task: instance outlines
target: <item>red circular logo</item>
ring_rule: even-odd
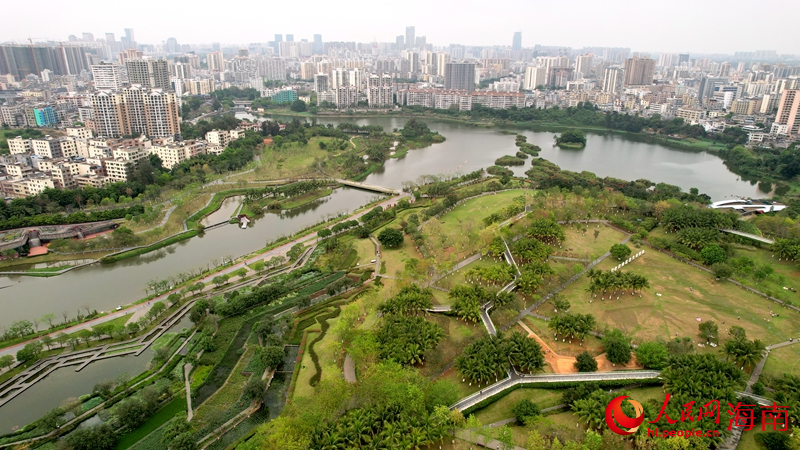
[[[613,399],[608,405],[605,412],[605,419],[607,424],[612,431],[620,435],[629,435],[635,433],[644,420],[643,406],[638,402],[631,399],[627,396],[620,396]],[[622,401],[626,399],[635,408],[635,418],[628,418],[622,409]],[[619,427],[628,428],[627,432]]]

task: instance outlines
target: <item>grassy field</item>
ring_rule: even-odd
[[[796,344],[772,350],[769,355],[766,363],[761,374],[779,378],[784,374],[800,376],[800,365],[796,364],[800,361],[800,345]]]
[[[327,379],[333,377],[342,377],[342,371],[337,364],[342,362],[335,360],[338,355],[341,348],[341,342],[337,342],[337,339],[331,330],[335,326],[339,319],[339,317],[328,319],[328,323],[331,327],[323,338],[314,345],[314,349],[319,358],[319,364],[322,370],[321,379]],[[318,333],[310,333],[307,339],[306,346],[299,370],[296,386],[294,392],[294,396],[299,397],[311,397],[315,388],[309,383],[316,372],[315,366],[312,360],[310,349],[311,342],[318,338]],[[318,325],[311,328],[318,328]]]
[[[326,137],[312,137],[305,146],[296,142],[285,144],[279,150],[273,146],[265,147],[261,157],[262,164],[252,173],[246,176],[250,179],[276,179],[296,177],[313,171],[314,163],[325,161],[340,152],[330,152],[320,149],[319,142],[329,143],[334,139]]]
[[[370,260],[375,259],[375,253],[376,251],[375,246],[370,239],[353,239],[353,247],[357,254],[357,258],[353,264],[359,264],[360,267],[366,264],[370,264]],[[388,267],[387,269],[387,275],[388,273]]]
[[[524,194],[524,190],[519,189],[500,192],[493,195],[487,195],[469,200],[457,206],[451,211],[438,218],[431,219],[421,225],[421,229],[426,238],[426,245],[428,249],[437,260],[443,262],[447,261],[454,264],[475,251],[476,247],[480,247],[479,233],[486,228],[483,219],[491,214],[499,211],[512,203],[513,199]]]
[[[625,238],[625,234],[615,229],[601,225],[597,227],[598,224],[574,224],[569,226],[563,226],[566,237],[561,249],[555,249],[559,252],[565,252],[574,253],[578,255],[588,255],[590,259],[594,259],[609,251],[612,245],[618,244]],[[597,240],[594,239],[594,230],[600,231]],[[582,231],[588,225],[587,231]],[[581,226],[581,231],[576,227]]]
[[[604,352],[600,339],[592,336],[587,336],[584,341],[582,346],[576,341],[572,343],[561,339],[557,340],[553,340],[553,334],[547,326],[547,322],[529,315],[522,319],[526,326],[539,336],[556,354],[563,356],[576,356],[584,351],[588,351],[591,355],[596,356]],[[525,332],[522,328],[518,326],[513,329]],[[546,306],[542,306],[552,312],[552,310]]]
[[[571,312],[594,314],[601,325],[606,324],[612,328],[619,328],[635,336],[634,343],[657,338],[669,339],[678,336],[696,337],[698,333],[698,317],[702,320],[713,320],[719,325],[721,334],[732,325],[744,327],[750,339],[759,338],[767,345],[785,341],[800,334],[800,323],[793,313],[727,282],[716,282],[711,275],[651,249],[646,249],[646,253],[627,266],[625,270],[647,276],[652,287],[641,296],[625,294],[618,299],[602,301],[599,297],[590,300],[585,290],[590,281],[584,276],[562,292],[563,296],[572,303]],[[616,264],[607,258],[597,267],[606,271]],[[781,317],[770,318],[770,310],[781,313]]]
[[[772,257],[773,253],[768,249],[759,249],[754,247],[738,246],[736,253],[736,257],[745,256],[751,258],[759,265],[767,264],[772,266],[775,272],[771,277],[758,283],[751,281],[747,283],[756,289],[783,300],[791,300],[796,304],[800,303],[800,266],[796,263],[788,261],[779,261],[777,257]],[[794,288],[797,292],[786,291],[782,287],[789,287]],[[749,280],[740,280],[744,282]]]
[[[121,450],[129,448],[141,440],[168,421],[173,417],[180,412],[186,411],[187,407],[186,399],[182,397],[177,397],[147,420],[142,426],[134,430],[130,433],[123,435],[118,441],[115,450]]]
[[[469,264],[461,269],[446,276],[436,283],[439,286],[450,290],[452,287],[467,283],[466,278],[466,273],[473,268],[484,267],[489,267],[508,264],[499,258],[494,258],[487,256]]]
[[[513,391],[499,400],[475,412],[476,417],[484,424],[489,424],[510,418],[514,416],[512,410],[515,404],[522,400],[530,400],[537,404],[542,409],[560,404],[561,402],[562,390],[550,389],[528,388],[521,388]]]
[[[386,275],[391,276],[397,276],[399,272],[403,272],[405,269],[405,262],[412,258],[421,259],[421,258],[414,248],[407,236],[404,243],[400,248],[392,249],[384,248],[381,255],[381,263],[386,262]],[[365,258],[364,262],[369,263],[374,256]]]
[[[459,320],[455,317],[446,316],[441,314],[431,314],[427,316],[429,321],[436,323],[441,326],[445,333],[445,336],[435,348],[426,352],[425,359],[425,364],[420,368],[423,375],[428,376],[434,376],[438,375],[455,360],[456,356],[460,355],[464,347],[481,337],[486,336],[487,332],[481,322],[474,324],[467,324],[463,321]]]

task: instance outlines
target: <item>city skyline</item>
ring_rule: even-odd
[[[294,35],[295,42],[305,38],[311,43],[315,34],[321,34],[324,41],[392,42],[409,27],[415,27],[415,36],[426,36],[427,42],[439,47],[455,44],[478,46],[511,46],[514,32],[522,31],[522,48],[529,48],[536,45],[573,47],[629,47],[638,52],[689,52],[705,54],[732,54],[739,51],[776,50],[778,54],[800,54],[800,45],[792,38],[793,18],[800,14],[800,3],[779,1],[782,13],[766,21],[756,22],[746,15],[721,12],[715,5],[680,0],[671,4],[669,8],[620,0],[600,4],[581,1],[567,12],[557,5],[542,4],[534,6],[516,1],[505,9],[521,12],[505,17],[500,13],[495,21],[487,22],[485,9],[454,9],[448,4],[432,4],[413,1],[401,10],[393,11],[391,24],[360,19],[348,13],[348,21],[359,23],[359,27],[342,27],[340,21],[330,20],[335,11],[313,17],[297,12],[296,6],[281,3],[270,7],[270,15],[280,15],[280,24],[254,27],[238,24],[202,26],[211,20],[201,9],[185,10],[176,5],[143,0],[138,8],[129,10],[122,16],[98,0],[84,0],[67,4],[53,4],[39,12],[34,26],[28,21],[7,21],[0,33],[0,42],[27,42],[30,36],[35,42],[42,40],[66,41],[69,36],[89,32],[98,38],[112,32],[119,39],[125,28],[134,28],[139,43],[160,44],[173,37],[180,43],[200,44],[218,42],[234,45],[272,41],[275,34]],[[9,17],[20,16],[28,13],[25,5],[11,3],[5,10]],[[736,0],[727,5],[725,11],[736,11],[747,6],[743,0]],[[251,0],[236,4],[243,10],[257,10],[259,4]],[[307,4],[310,11],[320,11],[328,3],[312,2]],[[732,32],[745,27],[749,33]],[[417,14],[418,8],[424,8],[427,14]],[[657,15],[658,22],[645,19]],[[72,17],[69,22],[61,19],[68,15]],[[561,18],[565,20],[551,20],[544,17]]]

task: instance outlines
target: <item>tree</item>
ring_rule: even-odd
[[[12,355],[2,355],[4,356],[0,356],[0,368],[4,368],[5,367],[9,368],[14,364],[15,360],[14,356]]]
[[[711,267],[716,277],[725,280],[733,275],[733,268],[725,262],[719,262],[712,265]]]
[[[593,233],[594,233],[594,242],[596,242],[598,237],[599,237],[600,231],[596,229],[595,229]]]
[[[699,336],[708,343],[717,343],[719,338],[719,334],[718,325],[712,320],[706,320],[708,321],[701,322],[698,326],[699,332]]]
[[[182,434],[190,431],[190,426],[187,420],[187,414],[182,412],[175,415],[168,423],[165,427],[161,439],[161,443],[171,447],[168,448],[173,448],[171,445],[172,441],[177,437]]]
[[[157,317],[166,310],[166,307],[163,302],[159,301],[153,303],[149,312],[148,311],[148,315],[154,319]]]
[[[212,281],[216,286],[220,286],[228,282],[229,276],[228,274],[223,274],[225,275],[221,275],[215,276],[212,280]]]
[[[113,392],[115,384],[113,380],[105,380],[107,381],[102,381],[96,384],[93,388],[92,392],[94,395],[98,395],[104,399],[110,398]]]
[[[328,228],[326,228],[319,230],[317,233],[318,236],[322,238],[328,237],[332,235],[332,231]]]
[[[667,366],[669,357],[669,354],[666,347],[662,342],[650,341],[641,344],[635,351],[636,359],[638,363],[648,369],[659,370]]]
[[[196,440],[193,433],[189,432],[185,432],[175,437],[169,445],[169,450],[196,450],[197,448]]]
[[[40,341],[37,341],[27,344],[26,344],[24,348],[18,351],[16,357],[21,363],[26,364],[37,359],[41,353],[43,349],[43,345]]]
[[[277,369],[283,361],[285,356],[283,348],[276,346],[268,346],[262,350],[261,355],[261,359],[265,366],[270,369]]]
[[[627,364],[631,359],[631,349],[629,339],[619,330],[615,329],[604,336],[602,340],[603,346],[607,356],[608,360],[614,364]]]
[[[297,100],[293,101],[290,107],[291,111],[298,112],[304,112],[307,110],[307,106],[305,102],[301,100]]]
[[[611,256],[612,256],[619,261],[623,261],[631,255],[632,251],[627,245],[623,244],[613,244],[610,250]]]
[[[266,383],[257,375],[252,376],[243,389],[242,394],[243,399],[250,400],[262,398],[266,389]]]
[[[597,361],[587,351],[584,351],[576,357],[575,368],[580,372],[593,372],[597,371],[598,367]]]
[[[403,242],[403,234],[400,230],[393,228],[386,228],[379,233],[378,238],[379,242],[384,246],[388,248],[396,248],[401,246]]]
[[[47,347],[49,351],[50,349],[53,344],[54,339],[49,336],[50,335],[46,335],[41,338],[41,341],[43,345],[47,346]]]
[[[243,267],[232,272],[233,277],[234,276],[237,276],[241,278],[244,278],[247,274],[247,269]]]
[[[43,322],[47,322],[48,323],[50,328],[53,328],[53,322],[56,318],[56,315],[53,313],[47,313],[42,316],[40,320]]]
[[[72,450],[111,450],[115,447],[117,439],[116,434],[109,424],[105,424],[89,427],[79,427],[64,438],[66,442]]]
[[[527,419],[541,415],[541,408],[535,403],[528,399],[524,399],[516,403],[512,410],[513,413],[519,424],[524,424]]]
[[[707,265],[712,265],[718,263],[723,263],[726,259],[726,255],[724,249],[717,244],[711,244],[704,247],[700,252],[704,262]]]
[[[125,425],[132,429],[139,427],[146,419],[146,415],[148,410],[147,406],[143,400],[137,396],[133,396],[117,404],[112,413],[117,417],[121,425]]]

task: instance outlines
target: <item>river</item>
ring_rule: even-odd
[[[378,197],[376,193],[350,188],[338,188],[329,196],[284,213],[267,212],[244,231],[234,225],[225,225],[208,231],[202,236],[183,241],[156,251],[110,264],[96,264],[48,278],[20,276],[0,276],[0,328],[18,320],[38,318],[47,313],[53,313],[60,318],[63,310],[71,317],[75,317],[83,304],[99,311],[106,311],[135,301],[145,296],[144,288],[149,281],[174,275],[194,269],[212,267],[224,258],[241,256],[265,246],[267,242],[292,233],[328,218],[352,211]],[[228,218],[236,206],[227,202],[225,209],[215,217]]]

